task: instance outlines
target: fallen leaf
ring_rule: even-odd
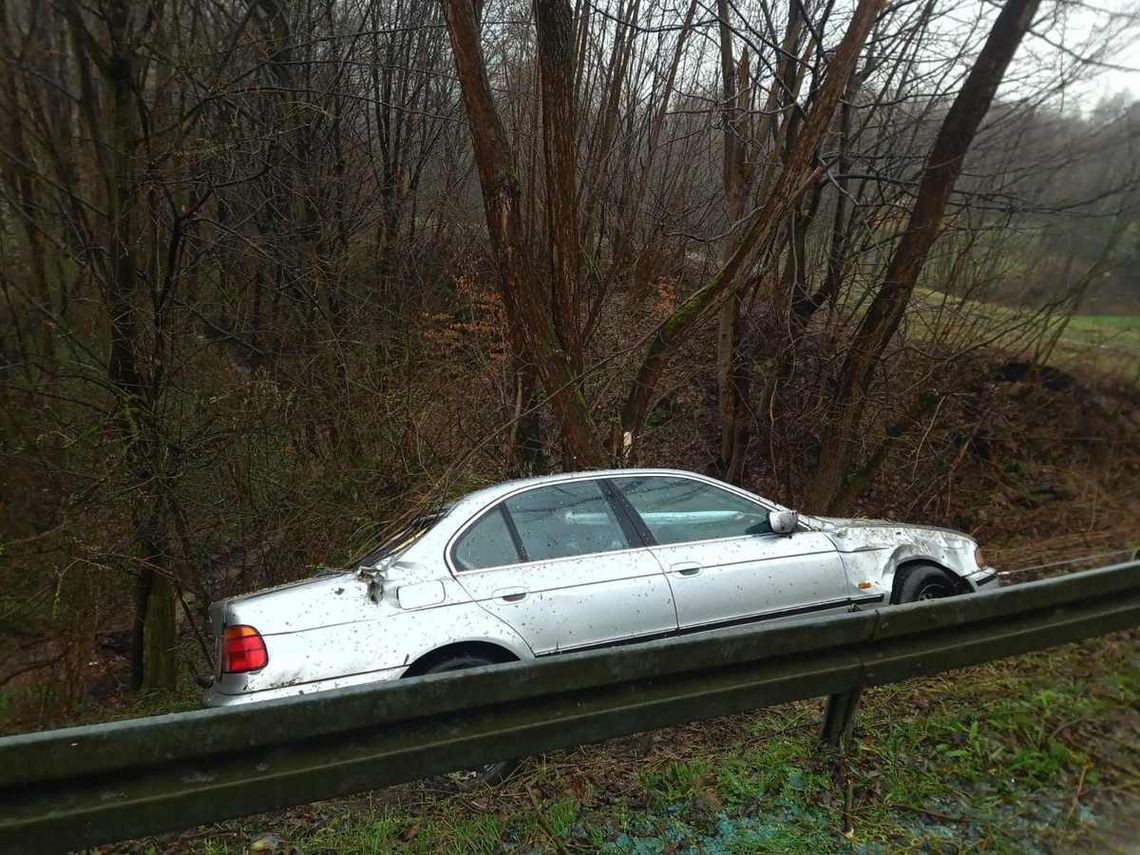
[[[260,835],[249,844],[245,851],[251,855],[275,853],[281,851],[282,840],[279,836],[275,834],[268,833]]]

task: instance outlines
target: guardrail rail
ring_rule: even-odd
[[[835,744],[849,732],[861,689],[945,671],[1140,625],[1140,561],[970,595],[809,620],[713,631],[664,640],[264,702],[0,738],[0,852],[64,851],[202,824],[390,785],[490,762],[813,697],[829,696],[821,738]]]

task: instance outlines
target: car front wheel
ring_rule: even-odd
[[[958,588],[945,572],[938,568],[927,565],[911,568],[901,583],[896,602],[907,603],[953,596],[958,593]]]

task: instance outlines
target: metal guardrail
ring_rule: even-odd
[[[775,625],[715,631],[533,662],[521,662],[229,708],[214,709],[0,738],[0,852],[55,852],[141,836],[389,785],[489,762],[812,697],[830,695],[822,738],[835,744],[849,732],[860,690],[1140,625],[1140,561],[974,595]]]
[[[1130,561],[1134,562],[1140,560],[1140,547],[1127,547],[1129,548],[1118,549],[1027,566],[998,571],[997,575],[1002,578],[1030,573],[1038,573],[1043,570],[1053,570],[1060,567],[1067,567],[1079,564],[1092,564],[1103,563],[1104,559],[1111,557],[1121,561]],[[1121,558],[1128,555],[1127,559]]]

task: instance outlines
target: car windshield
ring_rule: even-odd
[[[356,567],[371,567],[381,560],[399,555],[425,534],[451,510],[450,505],[438,511],[417,516],[411,522],[399,529],[382,541],[380,545],[355,562]]]

